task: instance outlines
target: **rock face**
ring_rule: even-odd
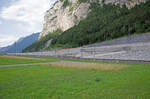
[[[85,18],[88,14],[90,10],[89,8],[90,4],[88,3],[83,3],[79,4],[78,1],[79,0],[68,0],[69,4],[68,6],[64,7],[63,6],[64,2],[62,1],[57,1],[54,6],[54,7],[47,11],[44,19],[44,24],[42,33],[40,34],[40,38],[41,37],[49,33],[50,32],[54,32],[58,29],[62,30],[63,31],[64,31],[77,24],[80,20]]]
[[[140,2],[145,2],[147,0],[99,0],[101,4],[103,2],[106,4],[111,3],[116,4],[125,5],[129,8],[131,8],[135,6],[137,4],[142,3]]]
[[[40,38],[46,35],[46,34],[54,32],[59,29],[63,31],[64,31],[70,28],[79,23],[82,19],[86,18],[88,14],[91,10],[90,9],[90,3],[92,2],[96,2],[97,0],[86,0],[90,2],[79,3],[79,1],[77,0],[58,0],[51,9],[47,11],[45,16],[44,19],[43,31],[40,34]],[[102,4],[104,3],[106,4],[110,3],[123,5],[124,4],[129,8],[130,8],[141,2],[145,2],[147,0],[98,0],[101,5]],[[65,2],[67,2],[66,6],[65,3]]]

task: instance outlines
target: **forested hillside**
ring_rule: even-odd
[[[97,3],[93,3],[90,8],[93,10],[89,13],[87,18],[81,21],[80,22],[80,23],[72,28],[71,28],[64,32],[60,35],[54,36],[52,35],[56,35],[53,33],[47,34],[52,36],[43,37],[42,39],[46,38],[46,41],[52,39],[52,43],[47,49],[60,47],[60,46],[64,48],[65,47],[77,47],[85,45],[112,39],[120,37],[134,34],[138,33],[142,33],[149,32],[150,30],[150,1],[145,2],[147,3],[142,3],[139,5],[137,5],[133,8],[129,9],[124,6],[120,7],[120,5],[114,5],[110,4],[104,5],[106,4],[101,5]],[[42,47],[43,45],[40,40],[33,44],[29,47],[24,50],[24,52],[30,51],[38,51],[43,48]],[[40,49],[34,45],[40,46]]]

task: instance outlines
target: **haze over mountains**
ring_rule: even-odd
[[[6,47],[0,47],[0,53],[11,53],[18,52],[22,52],[23,49],[27,47],[33,43],[38,39],[39,35],[39,33],[34,33],[34,34],[21,38],[17,41],[11,45],[10,45]]]

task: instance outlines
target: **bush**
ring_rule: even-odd
[[[62,6],[65,8],[69,5],[69,1],[67,0],[65,0]]]

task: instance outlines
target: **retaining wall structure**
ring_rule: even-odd
[[[150,63],[150,33],[146,33],[146,34],[135,35],[127,37],[125,37],[113,40],[100,43],[98,43],[81,47],[77,48],[67,49],[56,50],[40,52],[19,53],[8,53],[8,55],[13,55],[30,56],[48,57],[71,58],[82,59],[89,59],[106,60],[128,60],[145,61],[149,61]]]

